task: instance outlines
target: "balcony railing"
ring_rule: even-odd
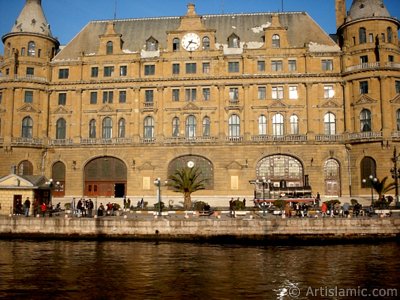
[[[383,133],[381,132],[363,132],[359,133],[349,133],[348,136],[348,140],[353,140],[370,139],[380,139],[383,137]]]
[[[12,145],[17,145],[37,146],[42,146],[43,144],[43,140],[38,138],[31,138],[17,137],[13,137],[11,141]]]
[[[334,134],[330,135],[328,134],[325,134],[321,135],[317,135],[315,136],[315,140],[319,142],[342,142],[345,140],[345,136],[342,134]]]
[[[47,80],[45,77],[41,77],[30,75],[21,76],[17,75],[13,75],[15,76],[0,76],[0,81],[7,81],[11,80],[20,81],[34,81],[43,82],[47,82]]]
[[[84,145],[115,145],[132,144],[133,140],[129,138],[98,138],[100,139],[94,138],[82,138],[81,140],[81,144]]]
[[[198,137],[190,137],[192,138],[186,137],[176,137],[166,138],[164,139],[164,143],[169,144],[177,144],[196,143],[212,143],[216,142],[217,138],[213,137],[206,136],[202,136]]]
[[[243,136],[228,136],[227,138],[226,136],[226,141],[228,142],[235,143],[239,143],[243,142],[244,139]]]
[[[71,139],[54,139],[49,141],[49,145],[54,146],[66,146],[71,145],[73,144],[73,140]]]
[[[304,142],[308,140],[307,135],[283,135],[279,136],[269,135],[255,135],[257,136],[252,136],[251,140],[254,142]]]
[[[400,63],[389,62],[383,63],[377,62],[373,62],[375,63],[364,63],[357,65],[351,66],[347,68],[346,67],[346,72],[349,72],[361,70],[375,69],[382,68],[396,68],[400,69]]]

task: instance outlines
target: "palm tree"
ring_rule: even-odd
[[[191,194],[196,191],[205,189],[205,184],[204,186],[205,179],[200,179],[201,171],[197,168],[192,168],[186,167],[181,169],[177,169],[173,175],[169,176],[167,186],[172,187],[175,192],[183,193],[184,197],[184,209],[190,209],[192,205],[191,198]]]
[[[386,175],[381,182],[378,178],[376,182],[373,181],[372,184],[373,189],[376,191],[379,196],[378,195],[378,200],[380,200],[384,194],[394,189],[395,187],[395,183],[393,182],[386,184],[388,178]]]

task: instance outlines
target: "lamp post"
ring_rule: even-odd
[[[157,188],[157,192],[158,206],[158,216],[161,216],[161,180],[162,179],[158,178],[154,180],[154,183]]]
[[[390,171],[395,182],[395,197],[396,207],[399,207],[399,182],[398,180],[400,176],[400,169],[397,168],[397,164],[400,154],[397,154],[397,150],[396,147],[394,147],[393,156],[392,158],[393,166]]]
[[[373,207],[374,203],[373,192],[373,187],[374,183],[378,182],[377,181],[377,178],[372,175],[369,175],[368,179],[370,183],[371,195],[371,204]],[[367,183],[367,179],[363,179],[362,181],[365,185]]]

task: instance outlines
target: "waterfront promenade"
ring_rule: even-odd
[[[394,214],[390,217],[381,217],[377,215],[370,217],[345,218],[337,217],[299,218],[300,217],[284,218],[270,214],[265,215],[257,210],[238,213],[235,218],[231,218],[227,212],[221,212],[208,216],[201,216],[196,212],[176,212],[170,213],[164,212],[162,216],[158,216],[156,212],[128,212],[119,216],[96,217],[92,218],[77,217],[66,214],[50,217],[39,217],[5,216],[0,217],[0,237],[7,237],[55,238],[78,239],[123,239],[140,240],[147,239],[151,240],[216,241],[289,241],[355,240],[366,239],[398,239],[400,235],[400,215]]]

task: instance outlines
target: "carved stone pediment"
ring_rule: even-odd
[[[281,101],[279,100],[276,101],[275,101],[268,107],[273,108],[285,108],[288,106]]]
[[[181,110],[186,111],[200,110],[200,108],[198,106],[191,102],[188,103],[188,104],[181,108]]]
[[[28,103],[25,104],[17,110],[18,112],[35,113],[40,113],[40,110],[37,109],[32,106],[32,104]]]
[[[353,104],[355,106],[369,104],[374,104],[378,101],[376,100],[375,100],[367,95],[363,94],[364,95],[361,95],[357,101]]]
[[[400,94],[397,94],[391,101],[390,99],[390,103],[395,104],[400,104]]]
[[[101,113],[109,113],[114,112],[114,109],[109,105],[107,104],[103,106],[99,111]]]
[[[324,103],[323,103],[317,107],[321,108],[340,108],[340,106],[336,101],[332,100],[327,100],[328,101],[324,101]]]
[[[139,165],[138,170],[142,171],[143,170],[153,170],[156,168],[150,163],[152,162],[147,162],[143,163],[140,167]]]
[[[235,161],[233,161],[227,165],[226,168],[228,170],[239,170],[243,169],[243,166],[239,163]]]
[[[54,109],[53,114],[71,114],[72,112],[67,110],[64,106],[60,106],[55,110]]]

